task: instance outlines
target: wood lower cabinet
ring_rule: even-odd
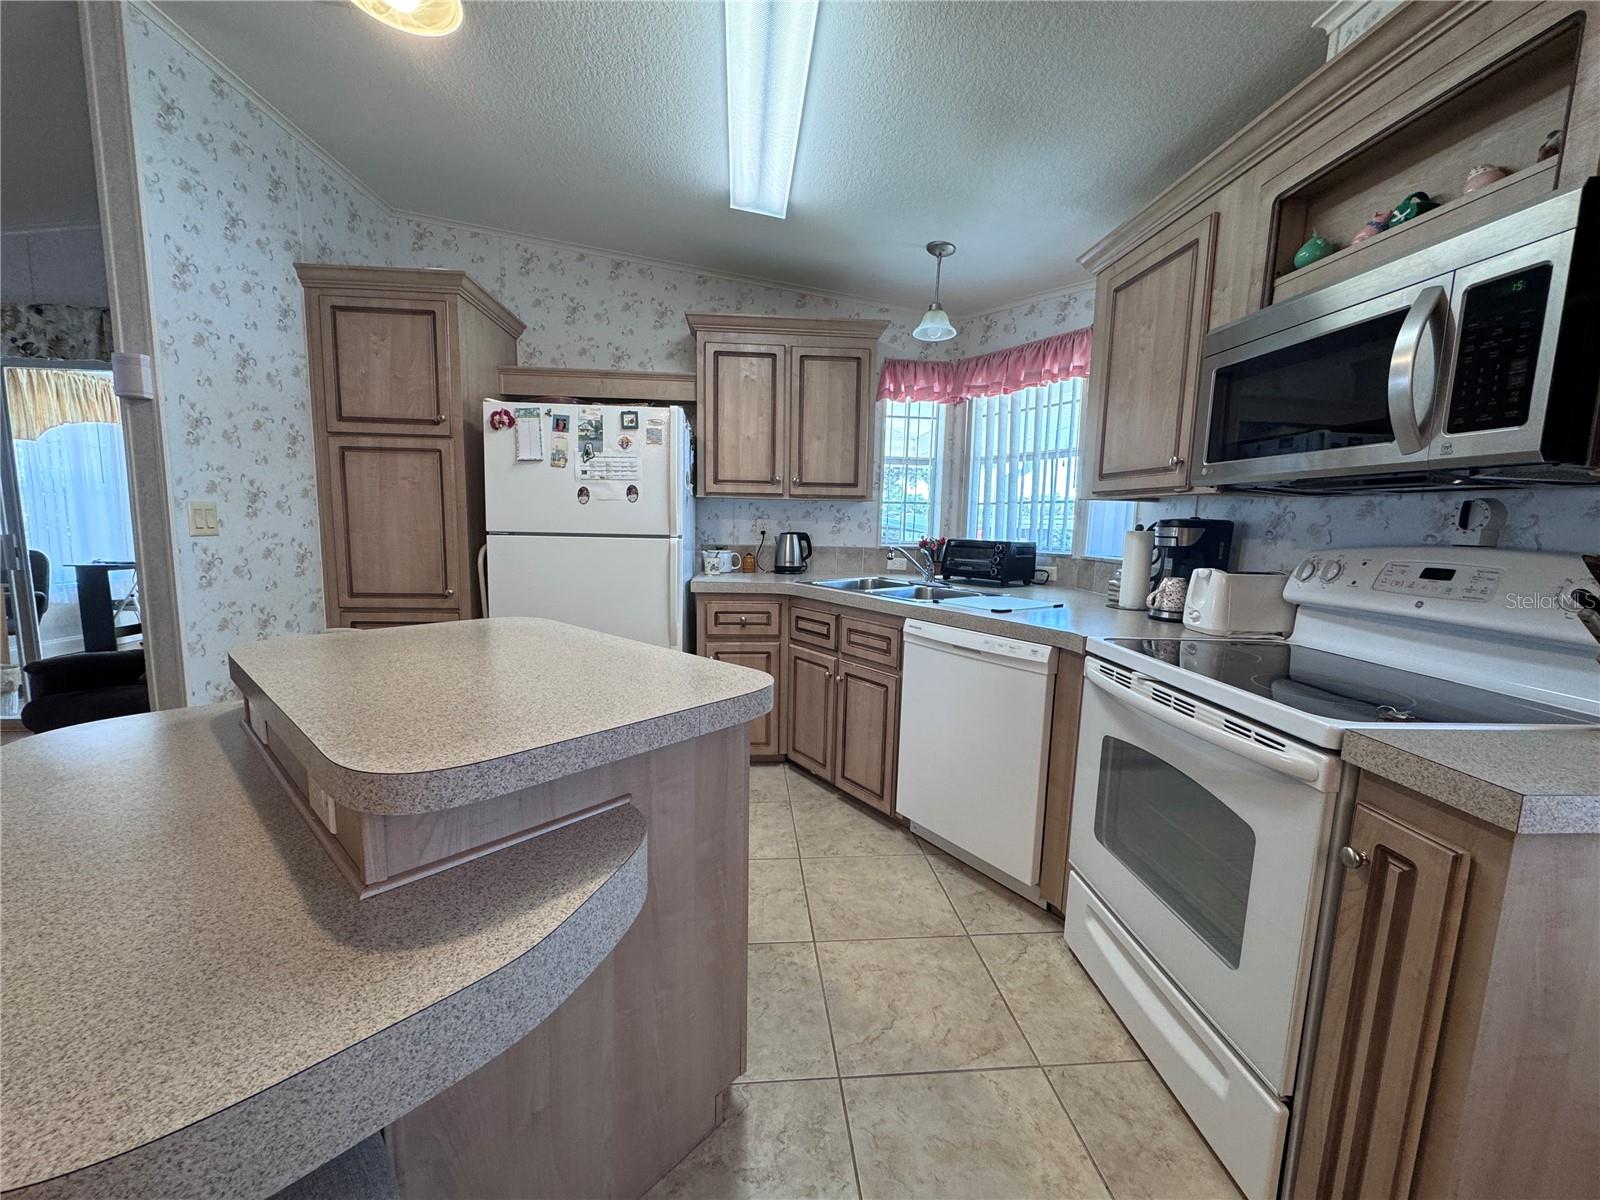
[[[1288,1194],[1307,1200],[1595,1195],[1600,1171],[1600,917],[1600,834],[1513,834],[1365,772],[1358,785],[1341,885],[1325,998],[1310,1063],[1302,1066],[1303,1127]]]
[[[835,673],[834,784],[843,791],[886,812],[893,811],[899,716],[899,676],[887,670],[857,664],[840,658]]]
[[[1208,328],[1218,216],[1210,212],[1147,244],[1102,273],[1097,282],[1097,331],[1084,434],[1089,492],[1094,495],[1143,494],[1186,489],[1190,480],[1188,461],[1200,381],[1199,368],[1203,339]]]
[[[790,644],[785,652],[782,680],[788,729],[787,757],[817,775],[831,780],[834,774],[836,741],[835,718],[838,660],[835,655]]]
[[[499,394],[499,368],[514,363],[522,323],[462,272],[296,264],[305,291],[321,524],[327,624],[355,628],[472,618],[482,613],[482,597],[477,595],[475,561],[485,536],[482,478],[482,398]]]
[[[876,406],[873,364],[876,344],[888,323],[862,320],[816,320],[691,312],[686,318],[697,340],[698,493],[705,495],[871,498],[873,481],[873,436]]]
[[[717,640],[706,642],[701,649],[702,656],[765,672],[774,679],[774,701],[772,709],[749,724],[750,756],[754,759],[776,759],[783,755],[782,732],[786,701],[777,683],[782,671],[780,642],[776,640],[758,641]]]

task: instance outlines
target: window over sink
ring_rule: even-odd
[[[881,520],[881,541],[885,544],[908,544],[939,533],[940,482],[944,443],[946,405],[928,401],[887,403],[883,407]]]

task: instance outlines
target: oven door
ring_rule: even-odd
[[[1314,749],[1170,689],[1153,679],[1091,657],[1086,666],[1069,855],[1073,867],[1190,1000],[1279,1096],[1291,1095],[1316,915],[1340,770],[1337,756]]]
[[[1264,484],[1282,481],[1427,471],[1428,430],[1434,415],[1445,360],[1452,275],[1444,274],[1353,304],[1344,288],[1332,298],[1315,293],[1243,320],[1210,336],[1202,369],[1202,409],[1195,450],[1200,480],[1207,484]],[[1253,319],[1263,327],[1263,336],[1249,337]],[[1285,318],[1305,316],[1284,329]]]

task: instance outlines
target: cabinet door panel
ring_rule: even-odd
[[[820,347],[796,346],[790,348],[789,435],[790,462],[789,495],[798,496],[866,497],[870,496],[873,401],[870,389],[871,351]]]
[[[450,396],[449,306],[443,301],[393,301],[364,297],[323,295],[318,302],[324,420],[329,432],[377,432],[448,436],[452,431]]]
[[[365,438],[337,436],[329,439],[328,451],[331,503],[324,519],[330,522],[337,574],[338,607],[355,609],[449,607],[456,604],[460,513],[453,445],[441,439],[384,437]]]
[[[1469,859],[1465,853],[1358,801],[1347,844],[1364,856],[1363,866],[1346,872],[1340,899],[1323,1016],[1313,1063],[1305,1140],[1293,1190],[1298,1197],[1409,1197],[1416,1144],[1427,1103],[1440,1022],[1456,952]]]
[[[785,418],[787,398],[786,348],[780,344],[707,342],[703,348],[704,410],[700,415],[706,444],[702,451],[702,491],[709,495],[781,495],[785,491],[782,475],[787,456]]]
[[[788,730],[787,757],[823,778],[832,779],[834,760],[834,718],[836,657],[791,646],[786,649],[782,678]]]
[[[837,718],[835,786],[887,813],[893,812],[895,763],[898,738],[898,705],[899,679],[894,674],[840,660],[837,676]]]
[[[783,713],[782,688],[777,682],[780,674],[781,646],[780,642],[752,642],[720,641],[702,648],[703,655],[712,659],[765,672],[774,679],[774,705],[770,712],[748,723],[751,757],[776,758],[782,753],[781,736]]]
[[[1098,285],[1095,356],[1086,424],[1090,494],[1136,494],[1183,489],[1189,483],[1188,460],[1198,394],[1201,348],[1208,325],[1217,218],[1213,211],[1107,269]]]

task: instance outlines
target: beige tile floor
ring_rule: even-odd
[[[652,1190],[653,1198],[937,1197],[946,1200],[1018,1200],[1028,1196],[1234,1200],[1238,1191],[1062,941],[1060,921],[795,768],[752,768],[747,1074],[735,1086],[731,1116]]]

